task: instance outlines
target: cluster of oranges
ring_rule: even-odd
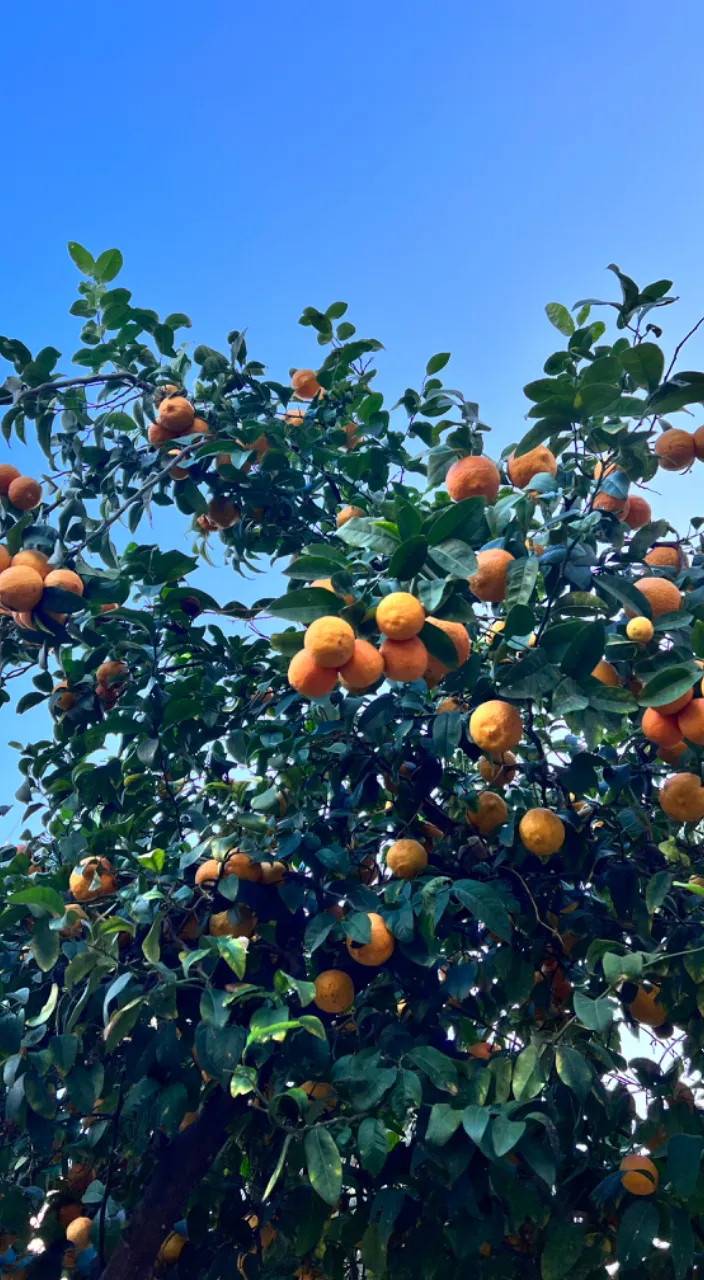
[[[159,405],[158,416],[155,422],[151,423],[147,431],[148,442],[155,446],[165,445],[179,437],[202,435],[208,434],[209,429],[206,420],[196,417],[194,405],[185,397],[178,393],[178,388],[170,385],[163,389],[165,394]]]
[[[23,549],[11,557],[5,546],[0,546],[0,612],[11,615],[16,623],[24,629],[33,629],[32,612],[40,603],[46,588],[59,588],[81,597],[84,591],[83,580],[72,570],[64,568],[52,569],[45,554],[37,550]],[[66,615],[49,612],[49,616],[58,621],[64,622]]]
[[[0,464],[0,495],[6,496],[11,504],[19,511],[26,512],[34,509],[40,505],[42,498],[42,491],[39,482],[30,477],[22,476],[18,469],[10,464]]]

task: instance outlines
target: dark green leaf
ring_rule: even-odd
[[[426,374],[430,376],[434,375],[445,367],[451,358],[451,353],[439,353],[430,358],[426,366]]]
[[[432,546],[431,553],[432,559],[444,572],[459,578],[467,578],[477,571],[477,561],[475,553],[467,544],[457,539],[449,539]]]
[[[606,643],[606,630],[603,622],[599,620],[592,623],[584,623],[570,643],[561,664],[561,670],[568,676],[578,679],[592,672],[594,668],[603,656]]]
[[[368,1116],[363,1119],[359,1127],[357,1141],[362,1167],[375,1178],[381,1172],[388,1154],[388,1146],[386,1130],[382,1121],[375,1117]]]
[[[68,242],[68,251],[74,263],[83,274],[89,276],[93,275],[95,264],[93,257],[85,248],[76,242]]]
[[[453,894],[471,913],[493,933],[497,934],[501,939],[508,941],[511,936],[511,926],[508,912],[502,898],[493,884],[469,879],[456,880],[453,886]]]
[[[420,571],[425,561],[428,548],[427,539],[421,535],[416,535],[401,543],[396,549],[389,562],[387,575],[400,581],[407,581]]]
[[[698,1179],[704,1140],[701,1136],[681,1133],[669,1137],[667,1153],[667,1161],[668,1177],[676,1195],[687,1201],[693,1193]]]
[[[339,1198],[342,1186],[342,1166],[339,1151],[334,1139],[328,1129],[317,1127],[305,1133],[304,1148],[310,1182],[317,1194],[329,1205],[334,1205]]]
[[[308,624],[318,618],[334,614],[339,614],[345,606],[342,598],[334,595],[324,588],[297,588],[288,592],[283,596],[271,602],[266,611],[275,617],[281,617],[291,621]]]
[[[109,249],[100,254],[95,263],[94,269],[92,273],[97,281],[101,283],[107,283],[113,280],[117,275],[121,269],[123,264],[123,258],[121,252],[116,249]]]
[[[559,1048],[556,1053],[556,1065],[558,1074],[563,1083],[575,1093],[583,1105],[593,1083],[592,1071],[583,1054],[577,1050],[564,1046]]]
[[[651,1251],[654,1238],[658,1234],[659,1218],[657,1206],[641,1199],[630,1204],[623,1215],[617,1234],[616,1247],[616,1259],[624,1270],[629,1270],[639,1266]]]
[[[653,392],[661,380],[664,368],[664,355],[661,349],[655,344],[651,342],[643,342],[635,346],[627,348],[620,352],[619,356],[622,366],[638,386]]]

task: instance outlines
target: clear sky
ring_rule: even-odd
[[[379,385],[391,395],[419,382],[426,358],[437,350],[454,352],[446,380],[480,402],[482,417],[497,430],[487,449],[497,454],[524,431],[522,388],[561,340],[544,318],[543,303],[615,294],[615,279],[603,269],[614,261],[642,284],[667,275],[684,299],[667,319],[673,344],[704,311],[701,61],[704,13],[700,0],[594,0],[588,8],[554,1],[359,0],[351,6],[313,0],[199,0],[48,3],[5,11],[0,105],[4,138],[0,330],[36,348],[51,343],[64,352],[63,369],[79,344],[77,322],[67,316],[77,277],[64,246],[72,238],[96,252],[115,245],[125,254],[124,283],[140,304],[191,315],[195,340],[222,347],[228,329],[248,326],[250,351],[277,376],[315,361],[319,348],[296,322],[303,306],[345,299],[358,329],[385,342]],[[703,469],[658,483],[657,515],[696,514]],[[17,719],[3,706],[1,742],[45,732],[45,710]],[[0,745],[1,800],[11,798],[15,755]],[[685,368],[704,365],[704,335],[691,342]],[[236,578],[215,592],[221,599],[243,594]],[[41,470],[33,449],[22,466]]]

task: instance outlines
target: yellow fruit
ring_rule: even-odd
[[[234,875],[241,881],[256,882],[261,881],[262,877],[261,864],[252,862],[248,855],[236,851],[226,859],[223,872],[224,877]]]
[[[445,633],[453,642],[457,655],[457,668],[461,667],[468,659],[470,651],[470,641],[466,628],[463,624],[435,618],[429,616],[426,620],[429,624],[437,627]],[[433,688],[450,670],[438,659],[429,654],[427,667],[423,675],[429,688]]]
[[[596,667],[592,670],[591,676],[603,684],[612,687],[617,687],[619,683],[618,673],[611,663],[603,659],[597,663]]]
[[[681,740],[682,736],[675,717],[663,715],[659,708],[646,708],[643,714],[641,725],[642,732],[647,739],[656,743],[661,747],[672,748]]]
[[[0,494],[7,495],[9,487],[12,481],[20,477],[20,471],[10,464],[0,464]]]
[[[399,839],[392,844],[386,854],[386,864],[390,872],[398,879],[411,880],[428,865],[428,856],[424,846],[414,839]]]
[[[0,604],[7,609],[20,612],[31,612],[39,602],[43,593],[44,585],[43,579],[36,570],[25,565],[9,567],[0,573]]]
[[[44,587],[56,587],[68,591],[75,595],[82,596],[84,591],[84,584],[78,574],[71,570],[67,569],[56,569],[50,571],[44,578]]]
[[[83,1216],[79,1216],[69,1223],[66,1229],[66,1237],[75,1248],[78,1253],[84,1250],[90,1245],[90,1231],[92,1223],[90,1218]]]
[[[109,861],[104,858],[88,857],[79,862],[71,873],[69,881],[69,890],[76,901],[92,901],[104,896],[111,894],[115,891],[115,878],[113,869]]]
[[[557,461],[550,449],[543,445],[539,445],[518,458],[511,454],[507,466],[508,477],[514,486],[522,489],[526,488],[535,475],[545,473],[555,476],[557,469]]]
[[[477,570],[468,580],[470,589],[477,599],[483,602],[499,603],[505,599],[507,586],[507,575],[508,567],[514,558],[510,553],[500,548],[494,548],[477,552]]]
[[[336,516],[336,526],[338,529],[345,525],[349,520],[365,516],[366,513],[360,508],[356,506],[350,506],[348,505],[340,510]]]
[[[540,857],[550,857],[562,847],[565,839],[565,827],[558,815],[545,808],[534,808],[526,812],[519,823],[519,835],[525,847],[531,852]]]
[[[381,678],[384,671],[384,660],[380,651],[368,641],[363,639],[355,639],[352,655],[348,661],[339,669],[338,674],[340,681],[345,688],[353,692],[363,692]]]
[[[499,470],[492,461],[482,455],[460,458],[450,468],[446,477],[446,487],[449,495],[455,501],[460,501],[470,497],[481,496],[491,503],[495,500],[501,483]]]
[[[353,1003],[355,998],[355,989],[352,980],[344,971],[337,969],[330,969],[322,972],[315,979],[315,991],[314,1002],[317,1007],[328,1014],[338,1014],[347,1011]]]
[[[402,641],[386,639],[379,648],[384,662],[384,668],[387,678],[399,682],[412,682],[422,677],[427,667],[428,661],[428,652],[422,642],[417,636],[411,639]]]
[[[11,481],[7,491],[7,495],[11,503],[18,509],[22,511],[32,510],[40,505],[42,498],[41,486],[37,481],[29,477],[19,476]]]
[[[171,1232],[162,1243],[157,1256],[157,1266],[169,1266],[176,1262],[180,1255],[187,1241],[186,1237],[176,1232]]]
[[[256,918],[248,907],[241,903],[238,908],[240,917],[239,923],[234,924],[229,921],[227,911],[212,914],[209,919],[209,935],[215,937],[248,938],[252,936],[256,923]]]
[[[477,797],[477,810],[470,809],[466,810],[466,820],[471,825],[482,835],[487,835],[505,822],[508,816],[508,810],[505,802],[502,797],[494,792],[488,790],[480,793]]]
[[[377,966],[386,962],[394,952],[395,940],[386,925],[381,915],[371,912],[368,916],[371,930],[371,938],[368,943],[360,944],[354,942],[348,937],[346,941],[347,949],[353,959],[364,966]]]
[[[652,622],[648,619],[644,617],[633,617],[628,622],[626,628],[626,636],[633,642],[641,644],[647,644],[653,639],[654,633],[654,628]]]
[[[635,997],[628,1007],[630,1013],[634,1020],[643,1025],[656,1028],[664,1024],[668,1018],[667,1011],[659,1001],[660,987],[654,986],[649,990],[643,987],[639,987]]]
[[[502,787],[510,784],[514,779],[516,772],[516,758],[510,750],[500,756],[498,760],[490,759],[483,755],[478,763],[478,770],[483,780],[493,787]]]
[[[498,756],[518,745],[523,731],[523,724],[518,710],[509,703],[499,700],[489,700],[477,707],[470,717],[469,730],[473,741],[482,750],[493,756]]]
[[[47,557],[44,553],[37,550],[29,549],[25,549],[16,553],[12,558],[11,563],[13,567],[24,566],[34,569],[40,576],[44,580],[51,569]],[[9,566],[0,560],[0,568],[4,569]],[[4,548],[0,548],[0,551],[7,553]]]
[[[689,559],[678,544],[661,544],[655,546],[648,551],[644,558],[644,563],[651,567],[666,567],[674,569],[678,572],[689,566]]]
[[[634,585],[643,594],[650,604],[653,620],[668,612],[680,610],[682,605],[682,596],[675,584],[665,578],[655,577],[644,577],[637,580]],[[635,616],[634,611],[627,608],[626,613],[629,618]]]
[[[294,655],[289,665],[287,674],[288,682],[298,693],[313,699],[323,697],[331,691],[336,682],[337,674],[334,668],[324,667],[318,664],[304,648]]]
[[[698,776],[687,771],[673,775],[665,781],[658,794],[659,803],[666,815],[677,822],[699,822],[704,816],[704,789]]]
[[[657,456],[661,469],[668,471],[683,471],[691,465],[695,457],[695,443],[693,435],[679,428],[672,428],[662,433],[656,441],[653,452]]]
[[[352,627],[344,619],[331,615],[316,619],[307,628],[304,639],[304,649],[318,666],[338,670],[350,660],[354,652],[355,636]]]
[[[158,422],[164,431],[172,437],[185,433],[193,426],[195,415],[194,406],[183,396],[171,396],[161,402],[159,407]]]
[[[623,517],[623,521],[634,531],[643,527],[652,520],[652,511],[649,503],[641,495],[629,495]]]
[[[652,1195],[657,1189],[659,1182],[659,1175],[655,1164],[647,1157],[636,1155],[631,1155],[624,1158],[621,1162],[619,1168],[623,1171],[622,1184],[630,1193],[639,1196]]]
[[[425,611],[420,602],[408,592],[393,592],[382,599],[376,609],[376,626],[388,638],[399,641],[407,640],[416,636],[423,626],[425,619]]]
[[[307,369],[298,369],[291,378],[291,385],[298,398],[302,400],[311,400],[322,391],[322,389],[313,370]]]

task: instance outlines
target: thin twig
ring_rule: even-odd
[[[681,350],[688,341],[704,322],[704,317],[703,315],[676,347],[669,367],[665,375],[664,381],[668,380]]]
[[[20,404],[26,398],[44,395],[50,392],[58,392],[74,386],[85,386],[125,381],[136,387],[146,390],[154,391],[154,384],[128,372],[109,373],[89,375],[58,381],[50,381],[33,388],[25,388],[18,396],[14,403],[16,405]]]

